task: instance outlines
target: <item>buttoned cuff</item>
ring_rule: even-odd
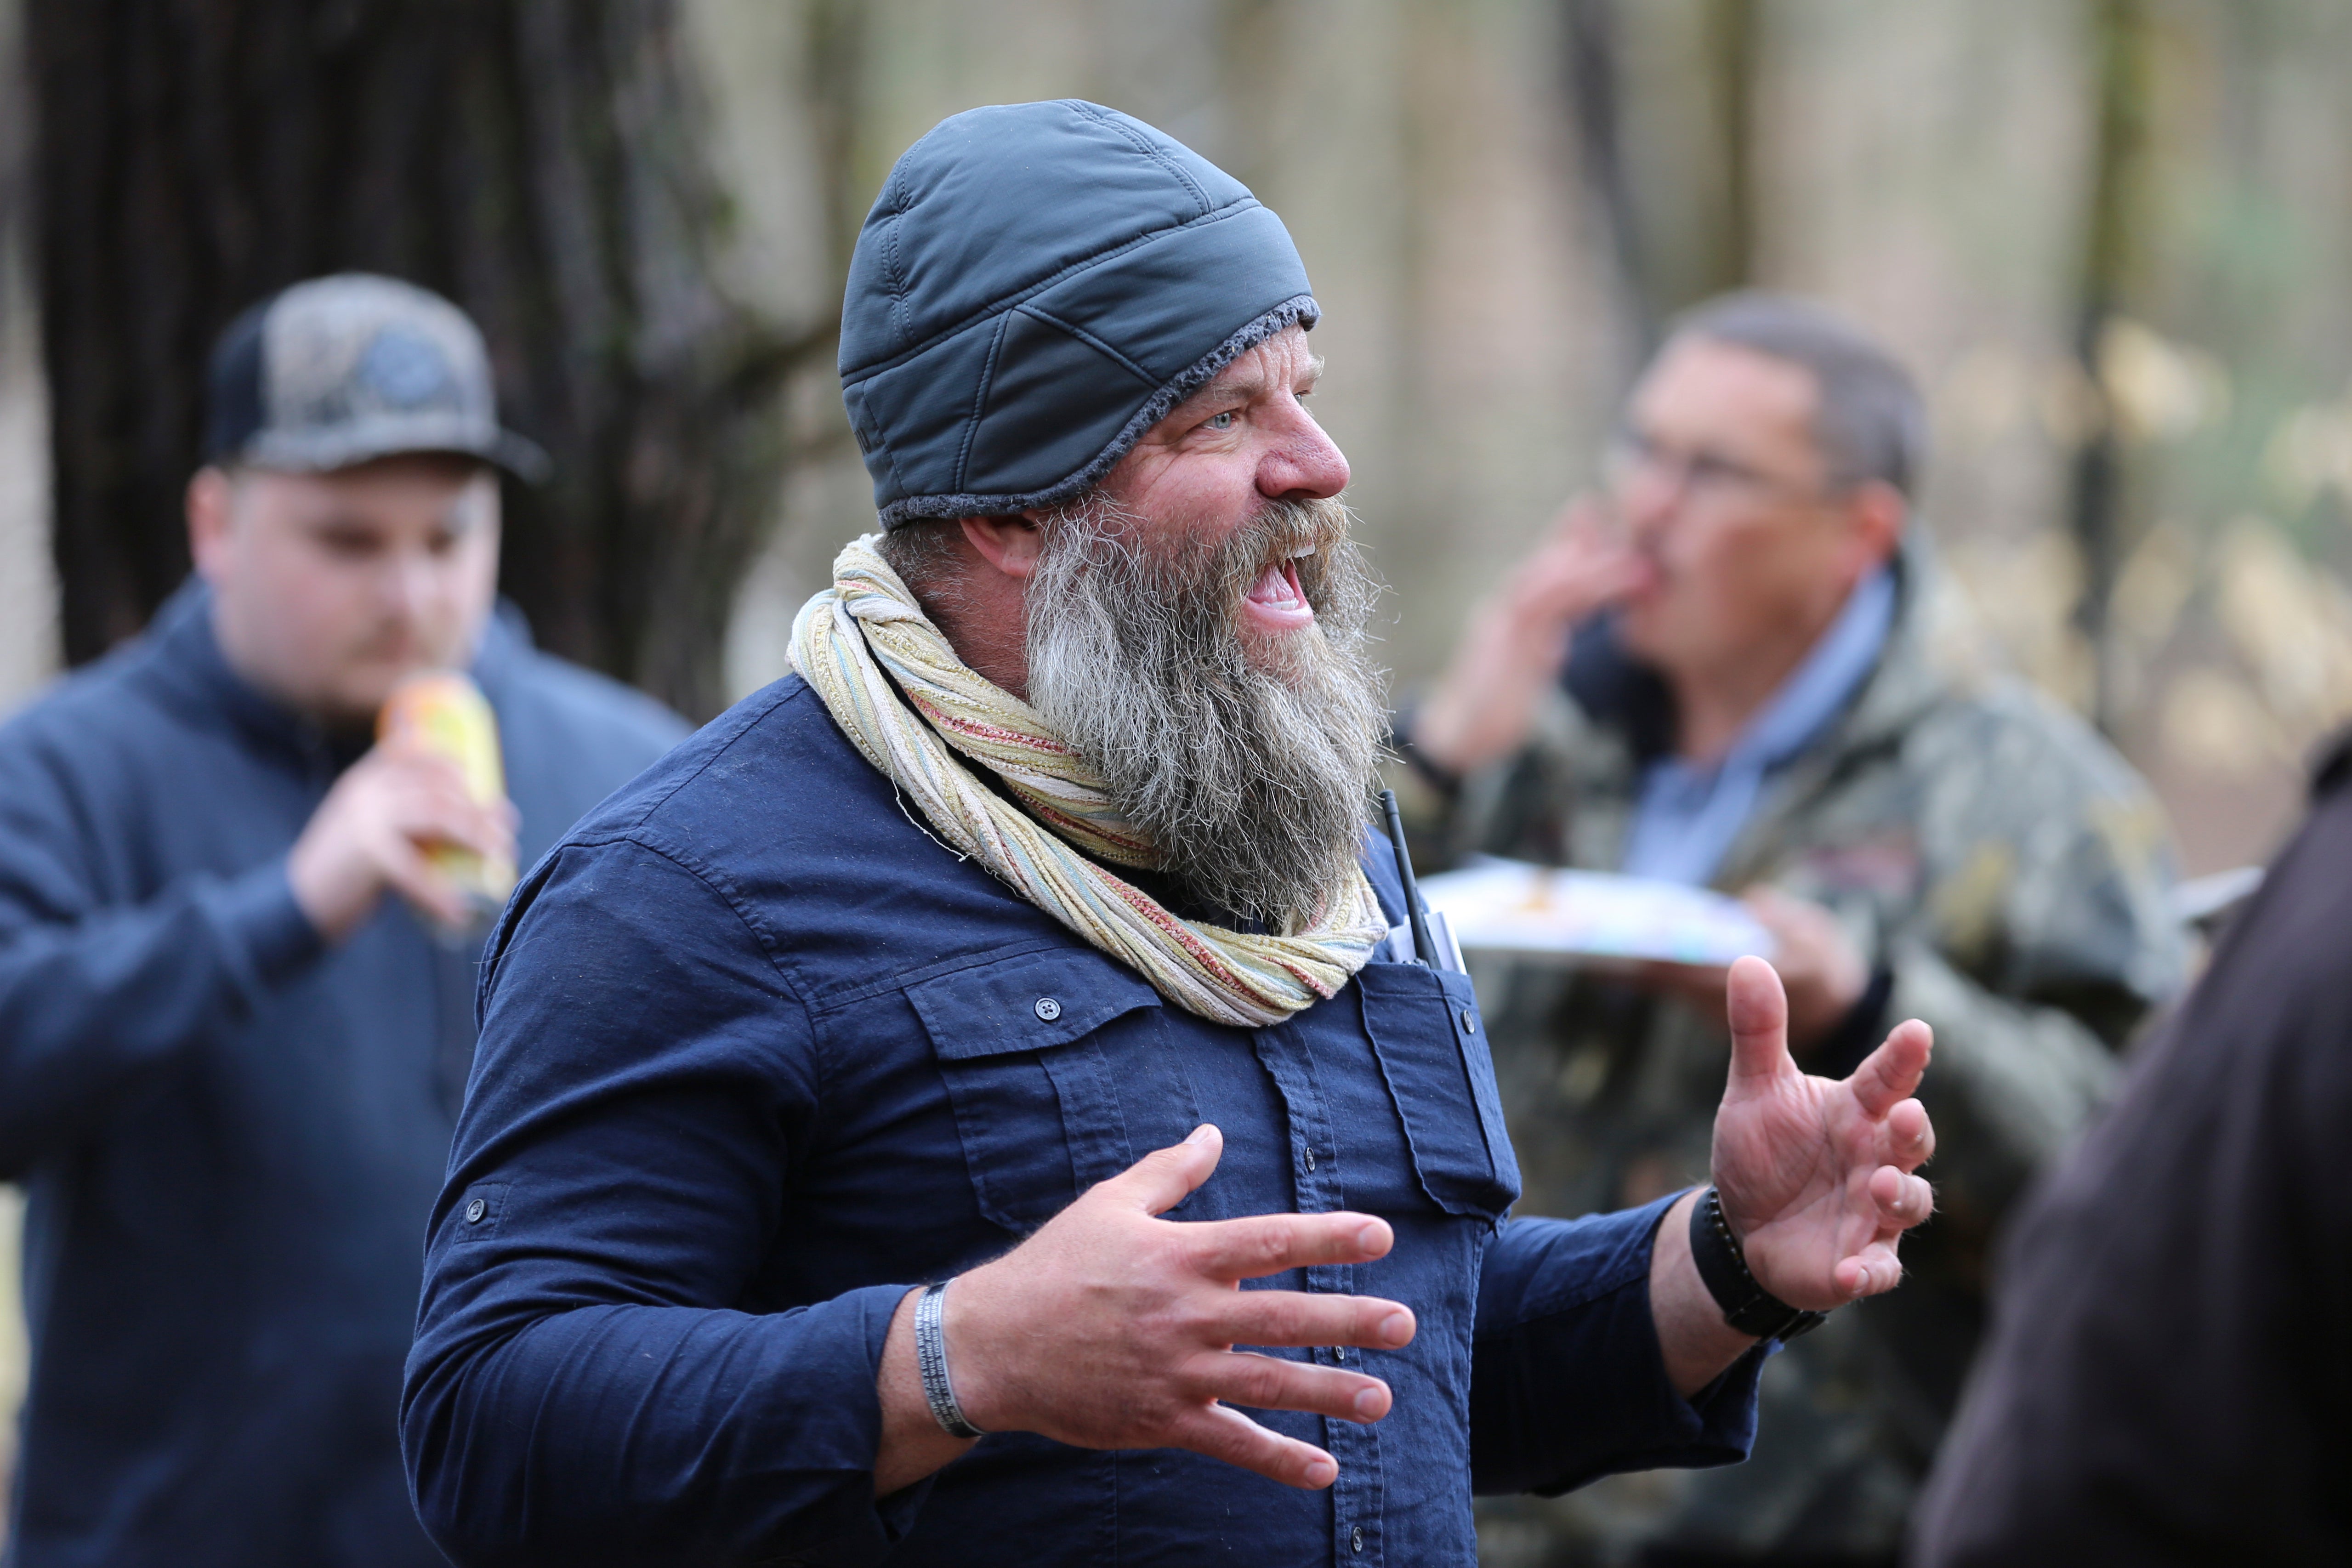
[[[1681,1194],[1677,1192],[1637,1209],[1571,1221],[1519,1219],[1509,1222],[1490,1251],[1481,1282],[1472,1389],[1474,1487],[1484,1493],[1531,1491],[1552,1496],[1614,1472],[1666,1468],[1705,1468],[1743,1460],[1754,1442],[1759,1372],[1771,1351],[1769,1341],[1750,1349],[1712,1383],[1687,1399],[1673,1388],[1649,1304],[1649,1272],[1657,1226]]]

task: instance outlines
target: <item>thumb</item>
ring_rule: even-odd
[[[1157,1215],[1175,1206],[1207,1180],[1216,1168],[1222,1150],[1222,1133],[1214,1125],[1203,1123],[1181,1143],[1148,1153],[1124,1172],[1101,1184],[1116,1201],[1150,1215]]]
[[[1732,1089],[1759,1085],[1795,1068],[1787,1045],[1787,1005],[1785,993],[1776,971],[1761,958],[1748,955],[1734,962],[1727,979],[1727,1010],[1732,1042],[1729,1084]]]

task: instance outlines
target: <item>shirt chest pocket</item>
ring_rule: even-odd
[[[1507,1131],[1490,1055],[1468,977],[1408,963],[1374,963],[1357,975],[1367,1032],[1404,1127],[1418,1183],[1432,1203],[1444,1212],[1498,1220],[1520,1194],[1520,1176]]]
[[[1121,968],[1088,954],[1057,951],[1021,955],[932,979],[908,989],[908,999],[925,1026],[950,1100],[978,1206],[988,1221],[1017,1235],[1031,1233],[1087,1187],[1125,1170],[1139,1153],[1168,1141],[1162,1122],[1192,1124],[1191,1090],[1167,1057],[1157,992]]]

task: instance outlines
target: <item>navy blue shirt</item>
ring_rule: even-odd
[[[926,834],[796,676],[745,701],[583,823],[519,889],[485,959],[482,1046],[428,1247],[426,1287],[404,1407],[404,1438],[425,1523],[458,1563],[1378,1563],[1472,1564],[1471,1489],[1560,1489],[1613,1469],[1729,1462],[1750,1440],[1758,1355],[1688,1403],[1665,1382],[1646,1296],[1652,1233],[1664,1205],[1582,1222],[1502,1221],[1518,1184],[1473,996],[1464,977],[1385,962],[1287,1023],[1252,1032],[1199,1020]],[[1395,1388],[1394,1412],[1376,1426],[1261,1412],[1268,1426],[1328,1447],[1341,1469],[1328,1491],[1298,1491],[1186,1451],[1085,1451],[1024,1434],[994,1435],[929,1481],[877,1502],[877,1367],[889,1318],[906,1289],[996,1256],[1090,1185],[1210,1121],[1224,1131],[1223,1163],[1173,1219],[1355,1208],[1388,1217],[1397,1246],[1380,1262],[1279,1275],[1261,1286],[1382,1295],[1411,1305],[1421,1332],[1404,1351],[1345,1353]],[[1393,864],[1370,865],[1395,919]]]
[[[478,952],[442,945],[394,899],[340,948],[326,952],[291,897],[286,854],[358,743],[341,745],[258,695],[230,672],[212,638],[209,595],[193,584],[166,606],[147,636],[58,687],[0,730],[0,1174],[28,1186],[25,1293],[34,1352],[8,1555],[15,1563],[388,1565],[438,1563],[408,1506],[394,1435],[400,1370],[414,1320],[420,1237],[441,1176],[472,1044],[471,998]],[[492,625],[475,670],[498,714],[523,855],[534,856],[686,731],[650,700],[532,650],[519,626]]]

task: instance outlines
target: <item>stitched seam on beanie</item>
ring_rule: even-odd
[[[960,445],[953,479],[959,490],[966,482],[970,449],[974,441],[983,416],[989,393],[997,369],[1013,311],[1000,317],[983,366],[962,441]]]
[[[1143,154],[1158,163],[1190,191],[1204,216],[1213,205],[1205,191],[1191,174],[1159,147],[1130,127],[1110,118],[1097,106],[1083,100],[1065,100],[1071,103],[1082,117],[1090,119],[1129,140]]]
[[[1136,376],[1149,387],[1157,388],[1160,384],[1160,377],[1098,336],[1034,305],[1025,305],[1008,314],[1021,313],[1051,326],[1094,349]]]
[[[1037,295],[1074,277],[1117,259],[1136,249],[1187,230],[1228,219],[1262,206],[1254,197],[1248,197],[1207,215],[1145,233],[1108,250],[1097,252],[1074,262],[1034,284],[986,304],[916,344],[842,377],[845,386],[857,384],[901,365],[996,314],[1015,309]]]
[[[870,465],[873,456],[877,454],[887,469],[892,483],[902,492],[912,490],[897,461],[887,429],[866,411],[861,399],[859,405],[860,414],[876,431],[875,439],[870,454],[861,446],[860,454]],[[847,405],[848,396],[845,390],[845,409]],[[856,422],[853,418],[853,435],[856,434]]]
[[[891,316],[897,324],[896,336],[902,341],[908,333],[906,280],[899,255],[899,234],[906,213],[902,168],[894,164],[880,197],[888,207],[883,240],[886,278],[892,304]]]
[[[878,447],[888,468],[894,483],[902,490],[909,490],[913,488],[908,484],[897,460],[895,452],[886,435]]]
[[[1034,491],[996,494],[909,495],[877,510],[877,519],[886,528],[913,519],[990,514],[1055,506],[1081,494],[1101,479],[1135,445],[1150,427],[1240,355],[1317,310],[1311,295],[1297,295],[1251,321],[1150,398],[1101,451],[1082,468],[1049,486]]]
[[[892,214],[886,235],[885,258],[891,288],[892,313],[897,324],[896,336],[902,342],[910,334],[906,290],[900,261],[898,241],[904,214],[900,212]]]

